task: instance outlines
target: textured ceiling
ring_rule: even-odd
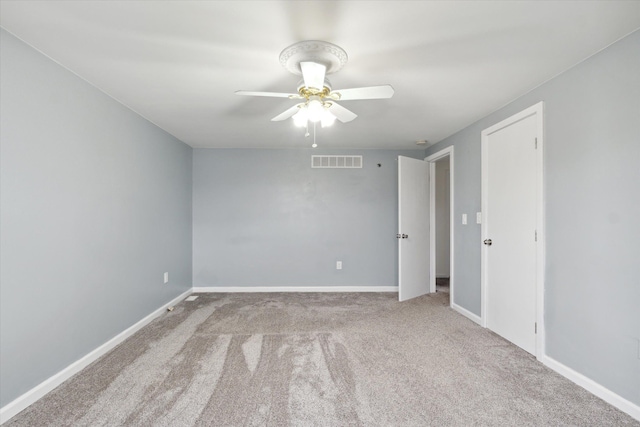
[[[346,101],[342,104],[360,116],[353,122],[317,131],[318,144],[325,148],[416,148],[415,140],[427,139],[433,144],[483,117],[640,27],[640,1],[248,1],[1,1],[0,24],[4,28],[189,145],[196,147],[310,147],[310,142],[290,120],[274,123],[270,119],[295,103],[287,99],[239,97],[234,90],[293,92],[299,79],[280,66],[277,55],[287,46],[300,40],[317,39],[335,43],[346,50],[350,60],[341,71],[329,77],[335,89],[391,83],[396,95],[390,100]]]

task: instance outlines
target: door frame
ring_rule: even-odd
[[[537,326],[536,335],[536,358],[540,361],[545,353],[544,298],[545,250],[544,205],[544,167],[543,163],[544,155],[544,105],[542,101],[482,131],[481,138],[481,212],[487,212],[488,168],[487,142],[490,135],[506,127],[531,116],[536,115],[537,140],[536,161],[536,230],[537,234],[536,257],[536,322]],[[481,316],[482,326],[487,327],[487,312],[488,308],[487,293],[488,282],[487,255],[487,246],[482,244],[483,240],[489,238],[486,222],[482,220],[481,229],[481,278]]]
[[[425,158],[425,161],[429,164],[430,188],[430,210],[429,214],[430,244],[430,275],[429,292],[433,294],[436,290],[436,272],[435,253],[436,241],[435,230],[436,226],[435,215],[435,204],[436,162],[442,158],[449,157],[449,166],[450,230],[450,255],[449,259],[450,265],[450,306],[455,309],[457,306],[454,301],[454,229],[455,225],[454,216],[454,146],[452,145],[436,152]]]

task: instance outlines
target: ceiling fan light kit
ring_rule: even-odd
[[[332,126],[336,119],[343,123],[349,122],[357,118],[356,114],[335,102],[339,101],[392,98],[394,91],[390,85],[334,90],[326,76],[342,69],[348,60],[346,52],[338,46],[328,42],[315,40],[309,40],[296,43],[284,49],[281,53],[279,59],[282,66],[294,75],[302,75],[303,79],[298,85],[296,93],[286,93],[243,91],[236,91],[237,95],[276,97],[287,97],[293,100],[304,100],[270,120],[275,121],[282,121],[292,117],[294,125],[307,128],[306,136],[308,136],[309,123],[313,123],[314,133],[314,148],[315,146],[315,124],[319,122],[322,127]]]

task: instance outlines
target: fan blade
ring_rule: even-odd
[[[305,105],[303,104],[297,104],[271,119],[271,121],[282,121],[287,119],[291,117],[299,111],[301,105]]]
[[[270,92],[265,92],[245,91],[239,90],[234,93],[238,95],[249,96],[275,97],[297,99],[301,98],[299,94],[282,93]]]
[[[331,92],[330,96],[331,98],[343,101],[348,100],[381,99],[392,98],[395,89],[390,85],[382,85],[380,86],[366,87],[338,90]],[[332,96],[336,94],[335,98]]]
[[[308,88],[313,88],[319,90],[323,90],[326,68],[324,65],[318,63],[312,62],[301,62],[300,65],[305,85]]]
[[[329,110],[339,120],[343,123],[349,122],[355,119],[358,115],[334,102],[331,102],[331,104],[328,108],[328,112]]]

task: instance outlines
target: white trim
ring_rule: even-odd
[[[449,156],[450,210],[450,273],[449,277],[450,295],[450,304],[453,309],[455,299],[454,294],[454,231],[455,227],[454,200],[454,146],[452,145],[441,150],[425,158],[425,161],[429,163],[430,179],[430,275],[429,282],[430,292],[434,293],[436,289],[435,272],[436,265],[435,256],[435,179],[435,162],[445,157]]]
[[[436,220],[436,166],[435,161],[424,160],[429,164],[429,243],[429,293],[436,293],[436,228],[437,227]]]
[[[276,292],[398,292],[398,286],[252,286],[248,287],[234,286],[217,286],[213,287],[193,287],[193,293],[253,293]]]
[[[533,106],[536,108],[537,143],[536,175],[537,173],[536,194],[536,227],[537,235],[536,258],[536,285],[537,293],[536,306],[537,328],[536,357],[538,358],[546,356],[545,338],[544,295],[545,289],[546,255],[545,251],[546,245],[546,234],[544,217],[545,213],[545,207],[544,188],[545,184],[544,163],[544,144],[545,140],[544,121],[544,104],[542,101]]]
[[[545,354],[542,358],[542,363],[546,366],[580,386],[596,396],[639,421],[640,421],[640,406],[629,401],[608,389],[600,384],[578,372],[559,362]]]
[[[484,217],[487,211],[487,203],[488,177],[486,171],[488,167],[487,151],[487,140],[490,135],[512,124],[534,115],[536,116],[537,149],[536,156],[536,225],[537,235],[536,258],[536,316],[537,328],[535,356],[540,361],[545,354],[544,300],[545,244],[544,213],[544,168],[543,164],[544,130],[544,104],[542,101],[482,131],[481,136],[481,209],[483,216],[481,227],[481,240],[488,238],[487,231],[487,222]],[[487,328],[487,309],[488,305],[486,293],[487,280],[486,255],[487,247],[483,245],[481,251],[481,325]]]
[[[455,311],[471,320],[480,325],[482,325],[482,320],[480,317],[464,308],[452,302],[451,301],[450,306],[454,311]]]
[[[192,293],[192,289],[190,289],[173,299],[133,325],[54,375],[20,396],[0,409],[0,424],[4,423],[29,406],[47,394],[65,381],[108,352],[165,312],[168,307],[176,304]]]

